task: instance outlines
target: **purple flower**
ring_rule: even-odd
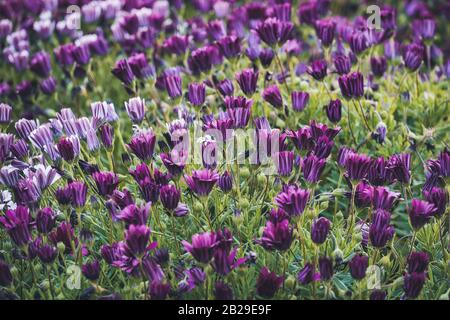
[[[380,77],[386,72],[387,68],[387,61],[385,57],[381,56],[379,57],[372,57],[370,60],[371,68],[372,72],[375,76]]]
[[[79,45],[74,48],[72,52],[73,57],[77,64],[81,65],[85,65],[89,63],[91,56],[89,46],[85,44],[86,45]]]
[[[325,159],[322,159],[314,155],[310,155],[303,159],[302,164],[302,169],[303,175],[306,181],[310,183],[317,183],[320,179],[322,173],[325,167],[326,161]]]
[[[146,204],[140,207],[132,203],[124,207],[120,212],[115,218],[118,220],[123,221],[127,227],[127,228],[131,225],[146,225],[147,223],[150,212],[151,204],[152,203],[148,202]]]
[[[119,22],[121,28],[131,35],[131,34],[135,34],[138,30],[139,26],[139,22],[138,17],[135,13],[130,13],[123,16],[122,17]]]
[[[297,149],[300,151],[304,150],[307,151],[311,150],[314,144],[314,143],[311,131],[309,127],[305,126],[306,127],[300,128],[296,131],[288,131],[287,133],[287,137],[289,137]]]
[[[57,248],[53,246],[48,244],[45,244],[37,248],[37,254],[42,263],[46,264],[50,264],[54,262],[58,254]]]
[[[308,69],[307,72],[310,75],[315,79],[319,81],[324,79],[326,77],[327,73],[327,64],[325,60],[315,60]]]
[[[11,115],[12,107],[7,104],[1,103],[0,104],[0,124],[5,124],[9,123],[11,119]]]
[[[231,191],[233,186],[233,179],[231,175],[230,175],[228,171],[226,171],[219,177],[218,181],[218,185],[221,190],[222,191],[226,193]]]
[[[163,44],[163,49],[168,52],[177,55],[183,55],[186,51],[187,48],[189,44],[189,37],[187,36],[173,35],[165,40]]]
[[[375,186],[379,186],[384,185],[387,181],[388,183],[388,174],[387,165],[386,161],[384,157],[377,157],[379,158],[372,159],[372,162],[369,168],[367,178],[370,183]]]
[[[216,281],[214,287],[214,295],[217,300],[233,300],[233,294],[232,290],[229,285],[221,281]]]
[[[68,184],[68,185],[70,192],[70,199],[72,206],[79,208],[84,206],[86,201],[87,189],[87,185],[83,182],[78,181],[74,181]]]
[[[373,188],[372,195],[372,205],[374,209],[383,209],[389,211],[390,211],[400,198],[400,193],[393,192],[389,190],[389,189],[385,187],[380,186],[378,187]]]
[[[416,72],[414,71],[418,70],[421,65],[424,58],[425,52],[424,47],[420,44],[419,44],[414,43],[409,45],[404,49],[403,54],[403,58],[405,65],[411,72]]]
[[[200,106],[205,102],[206,88],[204,84],[202,83],[190,83],[188,86],[188,99],[191,104],[195,106]]]
[[[383,144],[386,138],[387,133],[387,129],[385,124],[383,122],[379,122],[376,127],[374,132],[371,133],[371,138],[375,140],[377,143],[382,144]]]
[[[281,108],[283,105],[283,101],[280,90],[279,89],[275,84],[264,89],[262,96],[264,100],[276,108]]]
[[[410,166],[410,161],[411,155],[406,153],[396,154],[391,156],[388,162],[387,167],[390,175],[392,179],[395,179],[402,184],[409,184],[411,179]]]
[[[209,169],[204,169],[202,170],[194,170],[191,176],[184,175],[186,183],[190,189],[190,190],[200,196],[207,196],[212,190],[212,189],[218,180],[219,176],[216,171]]]
[[[14,140],[14,135],[5,133],[0,133],[0,163],[1,163],[9,156],[11,145],[13,144]]]
[[[325,159],[329,156],[334,145],[334,143],[331,139],[324,135],[325,136],[320,136],[317,140],[312,150],[314,155],[321,159]]]
[[[353,278],[357,280],[362,280],[366,275],[366,271],[368,267],[368,264],[369,260],[367,256],[364,256],[360,254],[356,254],[349,262],[350,273]]]
[[[100,264],[98,260],[94,260],[93,262],[89,262],[85,264],[82,265],[82,272],[84,276],[88,279],[92,281],[94,281],[98,280],[100,273]]]
[[[436,187],[432,187],[429,191],[425,190],[423,192],[425,199],[430,203],[434,204],[434,205],[436,209],[435,214],[439,217],[440,217],[444,214],[447,207],[449,201],[449,197],[447,191],[444,189]]]
[[[354,31],[349,37],[349,44],[352,51],[355,55],[358,55],[365,51],[366,49],[370,47],[370,45],[368,37],[367,32],[359,31]]]
[[[51,65],[50,56],[44,51],[42,51],[37,53],[31,58],[30,65],[30,69],[37,75],[42,78],[46,78],[50,74],[51,70]]]
[[[240,54],[241,50],[241,47],[240,40],[238,37],[231,35],[233,36],[226,36],[217,41],[217,44],[221,51],[222,55],[229,59],[232,58],[236,57]]]
[[[274,51],[270,48],[262,48],[259,53],[258,57],[263,67],[268,68],[271,64],[272,61],[275,56],[275,55]]]
[[[171,290],[170,284],[156,281],[152,282],[149,288],[149,293],[152,300],[164,300],[170,292]]]
[[[200,233],[192,235],[192,244],[184,240],[182,242],[184,249],[192,255],[198,262],[207,264],[212,258],[214,254],[215,249],[218,243],[216,234],[213,232],[203,232],[205,233]]]
[[[275,164],[277,168],[278,174],[281,176],[289,176],[291,173],[293,168],[294,156],[294,152],[292,151],[283,151],[275,154]]]
[[[215,85],[220,94],[225,97],[228,96],[232,96],[234,92],[234,86],[232,81],[228,79],[223,79],[225,80],[220,81]]]
[[[436,211],[436,207],[431,203],[422,200],[416,199],[412,199],[411,205],[409,209],[409,217],[411,225],[413,229],[417,230],[421,229],[424,225],[428,223],[431,218],[432,218]]]
[[[119,182],[118,175],[113,172],[95,172],[91,175],[97,187],[97,190],[100,196],[106,197],[107,196],[111,196],[115,189],[116,189]]]
[[[69,137],[62,137],[56,146],[58,150],[59,153],[64,160],[68,162],[71,162],[80,155],[80,147],[79,140],[77,136],[71,136]]]
[[[297,185],[288,185],[283,188],[283,191],[276,196],[275,201],[278,207],[279,207],[289,214],[289,216],[297,216],[302,214],[305,209],[310,197],[310,191],[299,188]]]
[[[154,66],[149,65],[149,64],[146,57],[144,53],[137,53],[128,58],[128,62],[131,69],[135,77],[139,78],[140,79],[146,79],[152,76],[154,76],[155,71],[153,67]]]
[[[450,177],[450,152],[446,149],[440,152],[438,159],[439,163],[439,174],[444,177],[446,178]]]
[[[349,73],[351,69],[351,61],[349,57],[344,55],[339,55],[334,58],[334,65],[336,70],[339,75],[344,75]]]
[[[294,91],[292,92],[291,93],[291,99],[292,107],[294,111],[303,111],[308,103],[309,101],[309,93],[306,92]]]
[[[351,153],[347,155],[344,165],[346,169],[346,174],[350,180],[354,181],[358,181],[364,179],[368,173],[369,167],[371,163],[371,158],[364,154]]]
[[[206,73],[210,71],[213,64],[214,54],[212,47],[208,46],[197,49],[193,51],[188,59],[188,64],[189,68],[194,75],[197,75],[201,73]]]
[[[54,93],[56,90],[57,85],[56,80],[54,77],[51,76],[47,78],[42,80],[39,85],[40,90],[46,95],[50,95]]]
[[[133,123],[139,124],[143,121],[145,114],[145,99],[143,99],[139,97],[129,98],[128,102],[125,102],[125,108],[129,118],[130,118]]]
[[[321,136],[325,136],[330,140],[334,139],[341,130],[341,128],[339,127],[331,128],[326,125],[321,123],[317,123],[315,120],[311,120],[310,123],[310,128],[312,136],[316,143]]]
[[[103,144],[106,148],[111,148],[113,144],[114,138],[114,129],[109,123],[105,123],[99,127],[100,138]]]
[[[277,276],[275,272],[270,272],[267,267],[263,267],[260,271],[256,284],[256,290],[257,294],[265,298],[271,298],[275,295],[276,291],[280,288],[284,281],[284,276]]]
[[[343,75],[338,78],[339,87],[340,87],[342,95],[347,99],[356,99],[362,97],[364,94],[364,80],[363,75],[359,72],[352,72],[347,75]]]
[[[162,162],[172,176],[177,177],[182,174],[186,163],[187,157],[186,153],[182,150],[179,151],[175,149],[174,149],[168,153],[161,153],[160,156]]]
[[[330,230],[331,223],[328,219],[324,217],[320,217],[314,221],[311,227],[311,238],[313,242],[317,244],[321,244],[325,242],[328,234]]]
[[[315,280],[315,266],[311,263],[306,263],[304,267],[299,271],[297,278],[299,282],[303,285],[306,285],[310,283]]]
[[[259,72],[254,70],[250,68],[248,68],[236,73],[235,77],[241,89],[245,95],[250,96],[256,92],[258,78]]]
[[[337,100],[330,100],[329,104],[326,107],[326,113],[329,120],[333,123],[337,123],[341,120],[342,114],[342,105],[340,99],[335,99]]]
[[[369,300],[386,300],[387,294],[385,291],[377,289],[375,289],[370,293]]]
[[[268,18],[257,26],[256,30],[261,40],[271,47],[277,44],[281,46],[289,39],[292,32],[294,26],[291,22],[281,21],[275,18]]]
[[[293,228],[289,224],[289,219],[285,219],[280,221],[268,221],[265,227],[261,238],[255,241],[267,250],[274,250],[285,251],[289,249],[293,240]]]
[[[133,136],[128,146],[135,155],[140,159],[144,161],[152,159],[156,141],[156,137],[152,130],[145,130]]]
[[[166,209],[171,211],[176,209],[180,200],[181,194],[180,190],[175,187],[175,186],[171,184],[167,184],[169,185],[162,186],[160,190],[160,198],[161,202]]]
[[[51,208],[47,207],[42,209],[41,209],[37,212],[36,217],[36,227],[39,232],[43,234],[46,234],[50,232],[55,225],[56,217],[56,216]]]
[[[394,234],[395,230],[393,226],[389,224],[391,215],[388,211],[381,209],[374,211],[372,223],[369,229],[369,235],[370,241],[373,246],[377,248],[382,248],[386,246],[387,242],[391,240]]]
[[[17,246],[21,247],[27,244],[32,240],[31,235],[31,216],[27,207],[21,206],[20,205],[14,210],[7,210],[3,216],[0,216],[0,223],[6,230],[8,234]]]
[[[331,259],[327,257],[320,257],[318,263],[319,264],[320,278],[325,281],[330,280],[333,276],[334,272],[333,267],[333,263]]]
[[[246,261],[246,258],[236,259],[237,248],[232,249],[227,247],[220,246],[220,238],[219,240],[219,244],[215,251],[213,259],[211,264],[215,272],[220,275],[226,275],[238,267]]]
[[[116,62],[115,66],[112,70],[112,74],[118,78],[120,80],[126,85],[130,85],[133,81],[134,79],[134,75],[130,66],[127,60],[125,59],[121,59]]]
[[[408,273],[424,273],[427,271],[429,262],[429,257],[427,253],[425,252],[416,252],[414,251],[407,257]]]
[[[299,5],[298,12],[297,12],[300,22],[300,23],[304,23],[310,25],[314,25],[315,21],[319,18],[318,5],[316,1],[305,1],[307,2],[303,2]]]
[[[72,65],[74,62],[73,52],[75,48],[75,45],[71,43],[67,43],[69,44],[62,45],[54,50],[54,54],[55,54],[57,60],[61,66],[66,67]]]
[[[73,253],[72,250],[72,243],[77,241],[74,235],[74,231],[71,224],[67,222],[64,221],[53,231],[48,236],[50,241],[55,245],[58,243],[63,243],[65,246],[66,253]]]
[[[435,35],[436,27],[436,21],[433,19],[418,19],[413,21],[412,28],[414,30],[415,34],[418,34],[421,38],[426,40],[433,39]]]
[[[141,256],[149,249],[148,244],[150,237],[150,232],[151,234],[150,228],[144,225],[135,225],[131,224],[125,234],[125,241],[127,249],[135,256]]]
[[[182,94],[182,80],[180,76],[178,75],[165,75],[164,78],[164,84],[167,91],[170,97],[170,98],[175,99],[181,96]]]
[[[427,278],[425,273],[420,273],[412,272],[414,273],[404,275],[403,280],[404,284],[403,287],[405,294],[406,297],[412,299],[417,298],[422,290],[423,287]]]
[[[336,26],[335,22],[330,19],[322,19],[324,20],[319,20],[315,22],[315,28],[317,36],[320,39],[323,46],[328,47],[332,44],[334,37]]]

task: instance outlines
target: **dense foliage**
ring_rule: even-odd
[[[450,299],[448,181],[450,173],[450,153],[448,147],[449,83],[450,71],[447,16],[450,9],[447,1],[379,1],[379,20],[372,19],[364,2],[317,0],[299,1],[151,0],[3,0],[0,4],[0,218],[0,298],[9,299]]]

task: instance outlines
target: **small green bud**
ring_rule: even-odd
[[[356,234],[355,232],[354,239],[356,242],[361,242],[363,238],[362,233],[363,232],[357,232]]]
[[[246,179],[250,176],[250,172],[248,167],[243,167],[241,168],[240,169],[240,177],[244,178],[242,179]]]
[[[288,277],[285,282],[285,285],[288,290],[294,290],[296,283],[296,278],[291,275],[289,276]]]
[[[14,266],[12,267],[11,267],[10,271],[12,276],[14,277],[18,276],[18,269]]]
[[[390,267],[391,264],[390,259],[390,255],[385,255],[387,256],[382,257],[379,261],[380,264],[386,268],[386,269]]]
[[[338,221],[342,221],[344,218],[343,213],[340,211],[338,211],[335,216],[335,219]]]
[[[259,175],[258,173],[257,180],[258,184],[261,185],[265,184],[266,182],[266,175],[265,175],[261,173]]]
[[[60,242],[58,242],[57,245],[58,252],[62,254],[62,252],[63,254],[66,248],[64,243]]]
[[[242,198],[239,200],[239,204],[240,208],[244,209],[248,209],[250,205],[249,200],[246,198]]]
[[[201,202],[200,201],[196,201],[195,203],[194,201],[193,210],[194,212],[199,213],[203,211],[203,206]]]

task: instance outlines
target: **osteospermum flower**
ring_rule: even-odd
[[[275,272],[271,272],[267,267],[263,267],[260,271],[259,276],[257,280],[256,286],[256,290],[259,295],[265,298],[269,298],[273,297],[278,289],[280,288],[284,281],[284,276],[277,276]]]
[[[391,240],[394,234],[395,230],[393,226],[389,224],[390,222],[390,213],[387,211],[381,209],[374,212],[373,216],[373,220],[369,230],[369,236],[371,244],[375,247],[380,248],[384,247],[389,240]]]
[[[197,170],[193,171],[191,176],[184,176],[186,182],[189,188],[195,193],[200,196],[207,196],[212,190],[212,189],[218,180],[219,176],[217,172],[213,170],[209,169],[204,169],[202,170]]]
[[[310,192],[311,191],[299,188],[297,185],[289,185],[284,187],[282,192],[277,195],[275,199],[275,203],[282,209],[286,212],[291,216],[301,215],[305,209],[310,197]]]
[[[257,27],[256,30],[259,36],[263,42],[270,46],[279,45],[283,45],[289,38],[293,29],[293,25],[291,22],[281,21],[275,18],[268,18]]]
[[[152,159],[156,141],[156,136],[152,130],[145,130],[133,136],[128,146],[133,153],[140,159],[143,161]]]
[[[216,233],[212,232],[203,232],[205,233],[194,234],[192,237],[192,244],[184,240],[182,242],[184,249],[188,252],[199,262],[204,263],[208,263],[212,258],[214,254],[215,248],[218,245]]]
[[[416,199],[411,200],[411,205],[409,209],[409,219],[412,227],[416,230],[421,228],[430,221],[436,211],[436,207],[431,203],[422,200]]]
[[[285,220],[272,222],[273,221],[268,221],[265,227],[261,238],[255,241],[263,247],[268,250],[277,250],[284,251],[289,249],[291,244],[293,240],[292,233],[293,235],[293,229],[290,225],[288,219],[283,219]]]

